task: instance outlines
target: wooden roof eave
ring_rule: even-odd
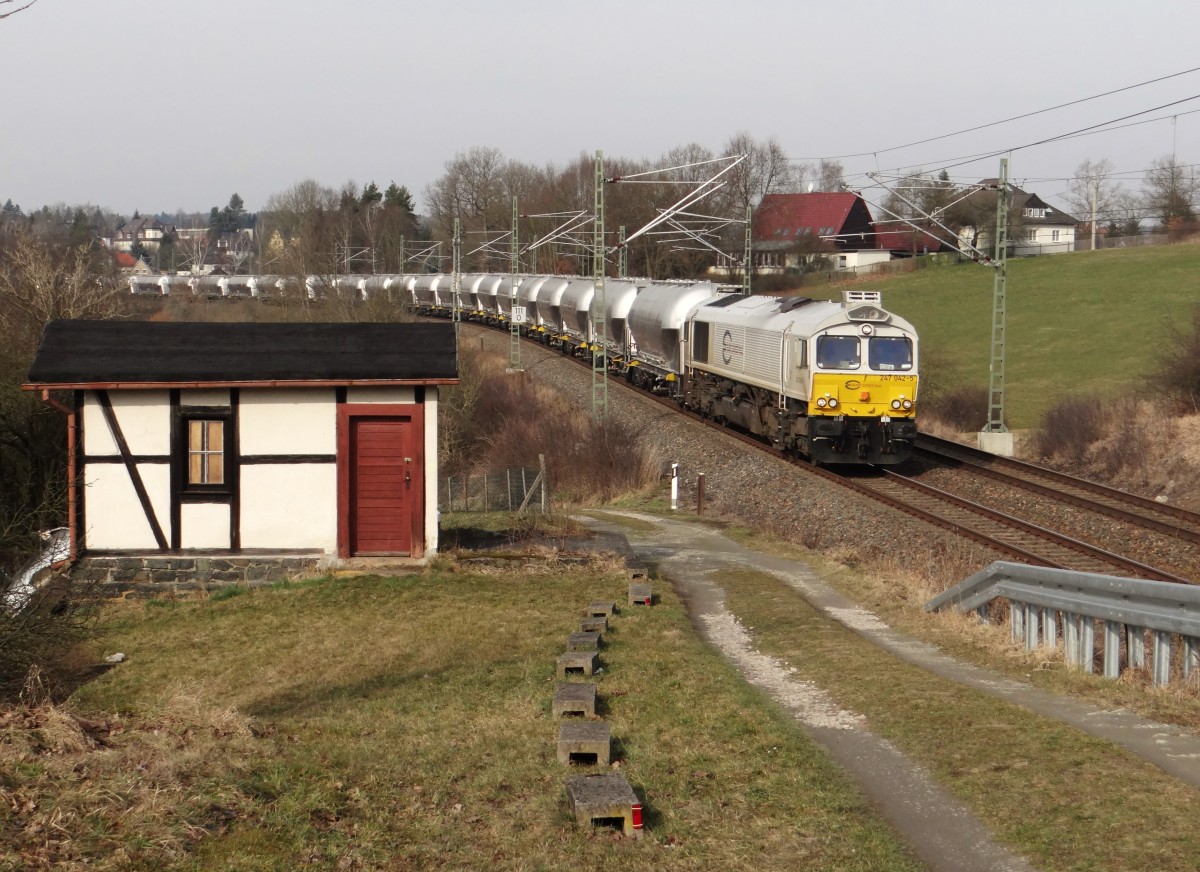
[[[267,388],[362,387],[438,386],[460,384],[459,378],[375,379],[235,380],[141,382],[135,381],[97,381],[52,383],[38,382],[22,384],[21,389],[31,391],[86,390],[151,390],[160,389]]]

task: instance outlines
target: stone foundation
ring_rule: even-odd
[[[214,556],[210,557],[190,556],[89,556],[81,559],[69,570],[72,581],[97,584],[103,592],[112,597],[141,596],[152,598],[201,591],[211,591],[234,585],[257,587],[319,574],[324,566],[322,556]]]

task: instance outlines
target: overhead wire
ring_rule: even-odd
[[[872,157],[949,138],[1054,111],[1182,76],[1200,71],[1200,67],[1195,67],[1142,82],[1045,108],[953,132],[939,135],[901,145],[869,151],[839,155],[829,155],[822,157],[788,158],[793,161],[806,161],[837,160],[861,157]]]

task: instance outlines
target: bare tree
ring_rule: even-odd
[[[1093,161],[1089,159],[1078,165],[1065,198],[1069,205],[1078,213],[1087,217],[1090,230],[1092,251],[1096,249],[1097,225],[1098,216],[1108,212],[1118,203],[1124,192],[1120,184],[1113,181],[1112,177],[1114,170],[1112,162],[1107,159]]]
[[[816,188],[821,191],[828,192],[840,191],[845,186],[844,167],[839,161],[822,159],[819,163],[816,172]]]
[[[792,164],[777,140],[772,138],[764,142],[756,141],[751,134],[742,131],[731,137],[721,155],[727,157],[744,154],[746,159],[730,171],[722,200],[733,218],[743,216],[746,209],[755,207],[766,194],[791,193],[800,189],[808,169],[806,164]]]
[[[9,17],[27,9],[36,3],[38,0],[30,0],[24,4],[24,5],[6,12],[0,12],[0,20]],[[9,5],[17,0],[0,0],[0,6]]]
[[[1200,190],[1200,179],[1196,177],[1195,169],[1180,164],[1175,156],[1171,155],[1154,160],[1145,176],[1143,200],[1146,211],[1160,220],[1166,231],[1183,224],[1190,224],[1196,220],[1196,198]]]

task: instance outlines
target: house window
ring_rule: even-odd
[[[1060,230],[1052,230],[1052,242],[1058,242],[1060,238]]]
[[[1031,229],[1027,231],[1027,240],[1030,242],[1036,242],[1037,236],[1037,229]]]
[[[187,451],[187,486],[220,485],[225,484],[225,424],[224,420],[192,419],[187,421],[188,446]]]

